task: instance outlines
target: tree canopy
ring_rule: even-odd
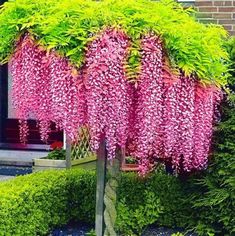
[[[38,43],[48,50],[55,50],[64,56],[68,57],[71,62],[78,67],[83,64],[85,51],[88,44],[95,37],[96,33],[107,27],[121,28],[130,38],[132,43],[131,46],[128,67],[129,77],[134,77],[138,70],[140,62],[140,39],[143,34],[150,31],[160,36],[164,43],[165,51],[169,58],[172,68],[179,69],[183,71],[186,75],[192,75],[200,79],[202,83],[209,84],[213,83],[218,86],[225,85],[227,76],[227,66],[225,62],[228,57],[226,52],[223,48],[223,39],[228,36],[226,32],[221,26],[209,25],[204,25],[196,21],[193,17],[194,13],[192,9],[185,10],[182,6],[172,0],[153,1],[145,0],[105,0],[101,1],[81,0],[12,0],[4,4],[0,10],[0,61],[3,63],[7,62],[14,50],[17,41],[21,35],[27,32],[34,36]]]

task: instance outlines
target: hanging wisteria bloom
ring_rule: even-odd
[[[124,67],[128,53],[128,45],[129,47],[128,39],[124,33],[118,30],[112,29],[107,29],[100,34],[89,46],[86,56],[86,73],[85,82],[87,91],[86,95],[88,108],[88,124],[90,131],[93,150],[97,150],[99,146],[102,136],[105,137],[109,158],[114,158],[117,145],[124,147],[126,144],[128,127],[129,125],[129,113],[131,101],[130,93],[131,89],[126,77]]]
[[[164,79],[164,90],[165,88],[164,96],[164,100],[163,121],[163,126],[164,130],[163,137],[164,142],[163,151],[164,149],[163,156],[164,158],[171,161],[176,146],[179,139],[179,123],[177,118],[178,114],[178,92],[180,88],[180,82],[178,78],[173,80],[173,79],[165,81]]]
[[[193,151],[193,138],[194,118],[193,120],[194,112],[194,104],[195,94],[194,89],[195,83],[192,79],[181,76],[176,82],[166,89],[165,93],[164,108],[164,150],[165,158],[171,160],[173,166],[177,171],[182,166],[184,170],[188,170],[191,168],[191,164]]]
[[[35,118],[38,122],[42,140],[46,142],[49,136],[51,121],[55,122],[58,128],[66,130],[65,131],[71,139],[75,139],[78,132],[78,128],[85,124],[86,120],[85,116],[86,112],[85,96],[85,91],[81,76],[74,67],[72,67],[66,59],[60,57],[54,53],[49,54],[35,43],[35,41],[27,34],[18,44],[16,51],[11,60],[10,65],[10,69],[13,81],[12,84],[12,90],[13,102],[17,115],[21,120],[25,120],[31,117]],[[20,132],[21,140],[25,142],[27,139],[28,129],[25,122],[20,122],[21,127]]]
[[[138,89],[136,94],[137,98],[137,107],[135,113],[136,145],[135,155],[139,159],[141,172],[144,174],[150,167],[149,158],[156,156],[160,156],[162,153],[162,133],[163,105],[163,90],[162,63],[163,59],[162,50],[161,39],[154,35],[148,35],[143,38],[141,44],[142,48],[141,55],[141,69],[139,79]]]
[[[16,109],[16,113],[20,120],[27,120],[30,116],[39,120],[45,117],[46,121],[50,121],[52,117],[49,109],[51,105],[48,99],[49,95],[48,94],[49,90],[47,89],[48,83],[48,77],[49,73],[48,68],[44,59],[46,55],[45,51],[39,49],[39,48],[27,34],[18,44],[16,51],[12,58],[10,62],[10,69],[12,77],[12,90],[13,104]],[[21,126],[20,131],[21,140],[27,141],[26,133],[29,133],[22,130],[27,130],[27,126],[25,122],[20,122]],[[44,135],[42,136],[47,136],[47,132],[43,131]]]
[[[164,153],[163,158],[171,161],[173,168],[177,171],[186,171],[199,170],[206,167],[210,148],[213,128],[213,124],[216,120],[214,115],[220,101],[222,99],[220,91],[214,87],[204,87],[199,83],[192,79],[181,76],[179,79],[169,84],[165,84],[166,89],[164,96]]]
[[[50,87],[51,99],[51,111],[53,115],[52,121],[54,121],[60,129],[63,129],[69,138],[73,141],[75,141],[77,137],[79,132],[79,128],[86,125],[87,120],[86,116],[87,112],[86,100],[85,95],[85,87],[83,83],[83,70],[78,71],[64,58],[62,58],[54,54],[53,53],[50,57],[49,67],[50,71],[50,76],[49,76],[51,83]]]
[[[211,141],[214,121],[216,120],[214,115],[217,108],[222,98],[221,91],[214,87],[210,86],[204,87],[198,83],[196,89],[195,105],[194,122],[194,134],[193,138],[194,142],[194,153],[192,161],[193,163],[193,168],[197,170],[203,169],[207,167],[208,157],[211,145]]]
[[[148,78],[143,77],[139,84],[139,89],[137,92],[138,105],[135,116],[136,134],[135,151],[135,155],[139,161],[140,165],[140,171],[144,174],[151,170],[151,161],[158,159],[172,163],[172,167],[178,172],[186,171],[199,170],[206,167],[211,143],[212,134],[215,110],[218,106],[221,99],[220,93],[218,89],[207,87],[203,87],[194,79],[182,76],[177,77],[172,75],[170,79],[167,73],[163,72],[159,74],[163,76],[163,83],[160,79],[160,88],[158,91],[158,96],[154,96],[155,99],[160,98],[159,100],[155,100],[155,107],[150,103],[154,101],[149,93],[151,86],[154,82],[152,79],[147,85]],[[151,112],[154,118],[149,122],[145,120]],[[144,88],[145,96],[138,92]],[[152,134],[154,142],[152,146],[150,144]],[[144,80],[147,86],[142,88]],[[148,69],[144,74],[149,74]],[[160,143],[157,145],[156,139]],[[199,95],[199,90],[202,95]],[[159,113],[156,111],[158,109]]]

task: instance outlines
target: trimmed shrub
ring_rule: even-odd
[[[189,214],[190,209],[189,202],[185,201],[184,189],[179,179],[173,176],[170,176],[160,171],[155,174],[150,175],[147,179],[142,179],[133,173],[123,174],[120,183],[118,196],[119,198],[118,207],[118,213],[117,228],[124,235],[139,235],[143,231],[145,227],[156,222],[159,225],[173,227],[183,227],[187,221],[187,217]]]
[[[11,236],[21,236],[45,235],[48,231],[49,228],[66,223],[70,217],[69,212],[68,204],[70,200],[69,195],[70,197],[68,186],[68,180],[66,172],[62,171],[48,171],[45,172],[33,174],[26,176],[22,176],[10,181],[0,183],[0,236]]]
[[[46,171],[18,177],[10,181],[0,183],[0,236],[20,236],[47,235],[48,231],[54,227],[65,224],[74,218],[88,222],[93,224],[95,213],[95,194],[96,180],[95,173],[83,170],[65,171],[57,171]]]
[[[72,218],[76,220],[80,220],[90,224],[94,224],[95,220],[95,214],[96,192],[96,177],[95,172],[91,171],[83,171],[78,169],[69,172],[69,187],[70,191],[69,195],[70,201],[70,213]]]
[[[142,178],[134,173],[123,173],[121,176],[120,183],[118,189],[118,203],[117,207],[118,213],[117,223],[116,227],[120,234],[125,235],[139,235],[143,231],[145,227],[155,222],[159,225],[171,227],[186,227],[191,214],[191,204],[187,199],[185,187],[177,177],[165,174],[162,170],[158,170],[158,172],[150,175],[146,178]],[[73,171],[70,177],[70,192],[71,214],[74,219],[79,219],[85,222],[93,224],[95,220],[95,198],[96,178],[93,172],[87,172],[81,173]]]
[[[158,169],[157,172],[150,175],[144,179],[133,173],[122,173],[118,190],[118,215],[116,228],[120,235],[140,235],[143,230],[149,225],[154,223],[160,226],[189,228],[194,229],[201,235],[233,235],[234,225],[233,211],[234,207],[234,186],[231,163],[225,154],[222,158],[217,158],[209,168],[205,175],[192,177],[188,180],[183,180],[177,177],[167,174],[162,170]],[[20,177],[0,184],[0,236],[19,236],[48,235],[48,232],[54,227],[65,224],[71,220],[79,220],[93,225],[95,220],[95,207],[96,177],[95,172],[77,169],[69,171],[47,171]]]
[[[22,235],[45,235],[53,227],[64,224],[73,219],[82,221],[93,224],[95,219],[95,204],[96,176],[94,172],[82,170],[73,170],[69,171],[47,171],[19,177],[11,181],[0,183],[0,236]],[[120,185],[118,190],[119,202],[117,207],[119,211],[118,215],[117,230],[124,235],[129,235],[140,234],[143,229],[148,225],[157,221],[160,225],[175,226],[185,226],[187,210],[190,207],[184,202],[185,197],[183,191],[180,181],[175,177],[160,172],[152,175],[147,178],[143,179],[132,173],[124,173],[121,178]],[[130,214],[131,212],[135,215]]]

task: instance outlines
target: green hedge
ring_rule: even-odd
[[[60,225],[66,223],[70,217],[68,205],[69,201],[68,176],[65,172],[56,172],[50,171],[48,172],[40,173],[19,177],[13,180],[1,183],[0,184],[0,236],[21,236],[45,235],[48,233],[48,229],[56,225]]]
[[[19,177],[10,181],[0,183],[0,235],[8,236],[46,235],[51,228],[65,223],[72,219],[78,219],[94,225],[95,207],[95,199],[96,177],[94,172],[81,170],[73,170],[71,171],[47,171]],[[177,178],[160,173],[151,176],[147,179],[142,179],[134,174],[123,174],[120,182],[119,193],[119,203],[118,208],[120,212],[118,219],[117,229],[126,235],[127,232],[132,234],[141,232],[147,224],[152,223],[158,219],[159,224],[170,226],[175,225],[184,226],[185,218],[185,214],[188,208],[184,201],[184,196],[180,182]],[[127,209],[136,214],[131,216],[125,209]],[[151,210],[152,210],[151,216],[147,213]],[[124,220],[128,217],[129,221]]]
[[[178,178],[164,173],[165,172],[160,170],[155,174],[151,175],[147,178],[143,179],[134,173],[123,173],[120,180],[120,185],[118,189],[118,209],[117,230],[125,236],[130,235],[139,234],[143,231],[145,227],[155,222],[159,225],[173,227],[186,227],[188,219],[191,215],[191,206],[186,197],[186,188]],[[72,204],[71,211],[73,218],[78,219],[90,223],[94,223],[95,209],[95,200],[93,192],[95,188],[96,178],[87,172],[83,179],[77,177],[78,173],[72,171],[71,180],[71,191],[70,195]]]
[[[19,236],[48,235],[49,230],[56,226],[65,224],[73,218],[80,219],[90,222],[94,219],[95,193],[95,176],[94,172],[89,172],[82,170],[76,170],[72,171],[47,171],[18,177],[12,180],[0,183],[0,236]]]
[[[183,180],[174,176],[168,175],[159,169],[157,172],[143,179],[132,173],[123,173],[120,180],[120,185],[118,189],[118,216],[116,228],[120,235],[139,235],[149,225],[155,222],[157,225],[171,227],[196,228],[200,235],[232,235],[232,230],[234,226],[232,221],[233,215],[232,207],[234,203],[234,196],[229,195],[221,206],[217,204],[213,207],[195,204],[202,200],[206,201],[210,195],[200,196],[207,192],[208,188],[204,186],[198,185],[198,180],[204,180],[206,176],[196,177],[189,180]],[[95,172],[76,169],[69,171],[46,171],[25,176],[17,177],[16,179],[0,183],[0,236],[21,236],[48,235],[48,233],[53,227],[65,224],[71,220],[80,220],[94,225],[96,177]],[[230,201],[230,207],[225,206]],[[207,177],[213,175],[209,172]],[[226,185],[223,191],[227,191]]]

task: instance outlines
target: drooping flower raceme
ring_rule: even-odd
[[[194,146],[193,141],[193,131],[194,123],[193,114],[194,116],[195,83],[192,79],[188,78],[180,77],[176,83],[166,90],[165,95],[165,102],[167,102],[164,107],[166,110],[164,111],[165,117],[163,125],[165,138],[164,143],[166,158],[171,158],[172,164],[174,168],[178,169],[182,166],[184,170],[189,170],[191,166],[192,155]]]
[[[162,158],[171,162],[174,169],[178,171],[187,171],[198,170],[206,168],[208,159],[209,151],[210,150],[214,119],[215,108],[219,105],[221,98],[221,93],[218,89],[210,87],[211,86],[204,87],[199,83],[192,79],[181,76],[181,77],[169,84],[165,83],[164,104],[164,117],[163,121],[164,137],[164,154]]]
[[[124,147],[127,139],[127,133],[129,122],[129,114],[131,99],[130,95],[131,88],[128,82],[125,74],[124,65],[126,61],[128,53],[128,39],[123,32],[109,29],[100,34],[89,46],[86,56],[86,70],[85,83],[87,91],[86,95],[88,110],[88,124],[91,136],[91,143],[94,150],[97,150],[102,136],[106,137],[106,142],[109,158],[114,158],[117,145]]]
[[[161,160],[172,163],[172,167],[177,171],[191,171],[206,168],[211,142],[214,118],[213,116],[221,98],[219,90],[209,86],[203,87],[194,79],[183,75],[177,76],[173,75],[169,75],[169,71],[165,70],[163,55],[160,41],[157,41],[157,37],[153,37],[147,36],[142,42],[142,47],[141,72],[139,79],[138,89],[136,93],[137,105],[134,118],[135,129],[132,135],[136,135],[133,147],[135,148],[133,153],[139,161],[141,174],[144,174],[151,169],[151,163],[154,160]],[[198,96],[198,92],[201,88],[203,96]],[[155,51],[150,47],[151,43],[155,46]]]
[[[198,83],[196,89],[195,103],[194,122],[194,133],[193,137],[194,145],[194,150],[192,162],[193,162],[193,168],[197,170],[204,169],[207,165],[209,152],[210,152],[212,133],[213,129],[213,125],[215,118],[214,116],[216,107],[218,106],[222,97],[221,95],[221,91],[214,87],[213,86],[203,87]]]
[[[49,76],[51,84],[50,86],[51,100],[51,111],[53,115],[52,121],[54,121],[60,129],[63,129],[71,140],[75,141],[78,135],[79,128],[86,125],[87,120],[86,113],[87,115],[87,110],[85,94],[85,87],[83,83],[83,72],[82,70],[78,72],[66,59],[52,54],[50,58],[49,68],[50,70],[50,76]]]
[[[27,34],[19,43],[17,49],[10,62],[10,69],[12,77],[12,90],[13,104],[16,109],[16,113],[19,118],[23,122],[20,122],[21,126],[20,132],[22,141],[26,141],[26,136],[28,132],[24,132],[23,130],[27,130],[27,124],[22,120],[27,120],[30,116],[37,119],[41,121],[43,117],[46,118],[46,121],[50,121],[52,117],[51,118],[49,107],[50,109],[50,102],[47,89],[48,85],[48,79],[49,73],[48,68],[44,59],[46,55],[45,51],[39,49],[39,48],[31,39]],[[42,128],[43,137],[47,136],[47,132]]]
[[[135,116],[136,142],[136,147],[135,154],[138,158],[140,162],[141,168],[141,172],[145,173],[149,167],[148,159],[154,155],[160,156],[162,153],[162,137],[163,101],[163,79],[162,74],[163,66],[162,62],[163,58],[162,51],[162,47],[160,39],[154,35],[149,35],[142,38],[141,67],[138,88],[136,95],[137,97],[137,107],[135,112]]]
[[[85,93],[84,86],[81,77],[78,73],[75,68],[70,65],[66,59],[60,57],[54,53],[47,54],[46,51],[41,48],[27,35],[26,35],[19,44],[15,53],[11,59],[10,66],[10,70],[13,78],[12,89],[13,103],[20,120],[27,120],[30,116],[38,120],[42,140],[47,141],[50,131],[50,125],[51,121],[55,122],[58,128],[63,129],[74,140],[79,127],[85,124],[86,120],[85,115],[86,114]],[[28,133],[26,124],[22,121],[20,131],[22,141],[26,141],[26,136]]]

